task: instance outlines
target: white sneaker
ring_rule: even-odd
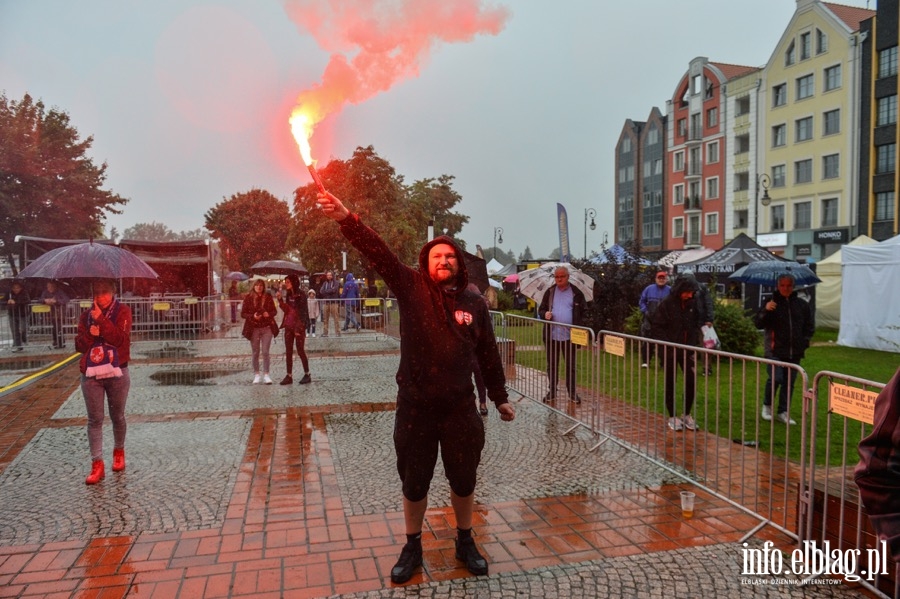
[[[771,406],[763,405],[761,412],[761,418],[766,421],[771,421],[772,415]]]
[[[260,384],[261,380],[261,378],[259,374],[256,374],[253,380],[253,383],[251,384]]]
[[[676,431],[683,431],[683,424],[681,419],[676,417],[671,417],[668,421],[668,425],[671,430]]]
[[[683,415],[682,422],[685,429],[692,430],[696,430],[696,423],[694,419],[691,415]]]
[[[781,412],[777,415],[777,419],[781,422],[787,425],[796,425],[796,421],[790,418],[787,412]]]
[[[316,333],[311,333],[311,337],[314,338],[316,337]]]
[[[265,374],[263,378],[263,380],[264,384],[269,385],[273,384],[273,382],[269,375],[270,374]]]

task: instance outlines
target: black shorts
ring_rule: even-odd
[[[436,464],[439,446],[446,475],[452,491],[460,497],[467,497],[474,492],[478,467],[485,439],[484,423],[476,410],[473,396],[471,401],[462,402],[456,410],[437,413],[430,410],[423,410],[410,402],[399,401],[397,408],[393,435],[399,473],[404,497],[410,501],[426,499]]]

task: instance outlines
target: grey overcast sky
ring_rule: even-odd
[[[495,226],[503,228],[503,248],[519,254],[528,246],[536,257],[546,256],[559,245],[554,216],[557,201],[567,207],[573,255],[583,254],[585,209],[597,209],[597,231],[587,231],[588,252],[599,247],[605,230],[613,237],[614,147],[625,119],[644,120],[654,105],[662,110],[692,58],[703,55],[716,62],[756,66],[765,64],[793,15],[796,0],[559,0],[480,1],[484,10],[508,10],[499,33],[477,35],[461,43],[436,43],[418,65],[418,76],[400,79],[394,86],[325,119],[313,138],[313,155],[323,163],[331,157],[347,159],[356,147],[371,145],[409,181],[446,174],[456,176],[455,188],[464,198],[457,209],[471,217],[461,236],[471,248],[492,246]],[[17,101],[26,93],[68,113],[82,136],[94,135],[93,159],[108,162],[108,188],[131,200],[122,214],[107,221],[121,232],[136,223],[158,221],[177,231],[202,228],[204,212],[223,199],[258,186],[287,201],[297,186],[310,182],[290,134],[287,118],[298,94],[320,82],[335,42],[320,45],[308,30],[291,20],[288,6],[323,4],[323,0],[0,0],[0,91]],[[875,9],[875,1],[847,0],[841,3]],[[402,0],[375,1],[376,6],[397,6]],[[479,0],[442,0],[446,3],[479,4]]]

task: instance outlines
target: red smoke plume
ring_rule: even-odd
[[[420,67],[427,59],[434,44],[438,42],[467,42],[479,34],[497,35],[510,15],[504,7],[488,8],[479,0],[285,0],[285,10],[301,30],[311,33],[321,47],[332,54],[320,83],[299,94],[294,114],[301,113],[306,117],[310,134],[313,127],[328,115],[340,111],[345,103],[359,103],[407,78],[418,76]]]

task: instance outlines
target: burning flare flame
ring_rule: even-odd
[[[313,132],[314,126],[309,116],[301,111],[299,108],[295,108],[289,120],[291,127],[292,133],[298,146],[300,153],[304,162],[307,166],[315,166],[311,155],[311,148],[309,140]]]

